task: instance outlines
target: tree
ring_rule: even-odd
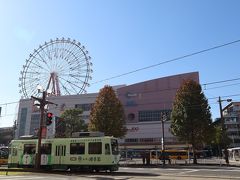
[[[193,152],[194,159],[193,163],[196,164],[197,162],[196,153],[196,149],[204,143],[210,143],[211,139],[214,132],[211,118],[210,107],[206,98],[202,90],[200,85],[196,82],[192,80],[185,80],[182,84],[178,91],[177,91],[171,115],[171,132],[181,140],[191,144]]]
[[[90,113],[90,118],[89,129],[93,131],[99,131],[104,132],[106,136],[107,135],[117,137],[122,137],[126,134],[125,119],[124,110],[122,105],[120,101],[117,97],[115,93],[115,92],[111,86],[105,86],[105,87],[101,89],[94,105]]]
[[[60,117],[59,125],[58,123],[56,126],[56,137],[71,137],[72,133],[75,132],[83,131],[87,131],[87,124],[81,119],[82,109],[78,109],[78,108],[76,109],[69,109],[64,111]],[[58,131],[58,128],[60,128],[60,126],[62,131]]]
[[[211,146],[214,148],[215,154],[219,155],[217,156],[222,156],[223,153],[222,153],[221,149],[224,149],[224,145],[228,146],[232,143],[232,139],[227,135],[226,131],[222,131],[222,128],[221,119],[216,119],[213,123],[214,128],[214,132],[213,139],[211,143]]]

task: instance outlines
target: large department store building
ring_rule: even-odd
[[[124,106],[126,119],[126,125],[128,130],[126,136],[120,141],[122,148],[146,149],[161,148],[161,142],[163,134],[162,131],[162,118],[167,119],[165,113],[170,114],[175,96],[176,92],[184,80],[188,80],[190,79],[199,82],[199,76],[198,72],[190,72],[192,73],[187,73],[155,79],[142,82],[130,85],[118,86],[114,86],[118,97]],[[56,107],[53,105],[49,106],[49,110],[56,116],[60,116],[65,109],[76,108],[82,108],[83,110],[82,118],[87,122],[88,122],[90,111],[92,106],[95,102],[98,93],[91,93],[88,94],[49,97],[48,100],[59,105]],[[34,105],[32,100],[28,99],[21,99],[19,105],[19,113],[18,113],[16,138],[25,135],[33,135],[39,126],[40,116],[40,112]],[[167,148],[186,147],[189,145],[178,142],[176,138],[171,133],[169,129],[170,125],[170,121],[164,121],[164,133],[165,145]],[[47,137],[53,137],[56,128],[54,123],[47,127]]]

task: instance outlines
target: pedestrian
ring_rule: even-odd
[[[146,164],[149,165],[150,165],[150,152],[146,151]]]
[[[141,154],[143,165],[145,165],[145,153],[143,151]]]

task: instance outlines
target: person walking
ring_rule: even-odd
[[[141,154],[143,165],[145,165],[145,161],[146,157],[145,156],[145,152],[142,152]]]

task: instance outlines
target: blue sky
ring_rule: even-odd
[[[239,23],[240,17],[240,0],[203,0],[199,1],[189,0],[101,0],[34,0],[0,0],[0,55],[1,75],[0,102],[2,109],[2,116],[0,120],[0,127],[12,125],[17,113],[17,103],[4,105],[4,104],[18,101],[20,97],[18,84],[21,71],[29,54],[41,44],[52,39],[64,37],[75,39],[85,45],[92,58],[93,66],[93,78],[91,83],[171,59],[222,44],[240,39],[240,27]],[[100,83],[94,84],[87,89],[88,92],[96,92],[105,85],[131,84],[156,78],[195,71],[199,71],[201,84],[230,79],[239,78],[240,52],[240,42],[232,45],[194,56],[148,69]],[[240,80],[207,86],[204,92],[212,109],[213,118],[219,117],[219,109],[216,97],[221,96],[227,96],[235,101],[240,101],[240,96],[230,96],[228,95],[240,94],[239,86]]]

